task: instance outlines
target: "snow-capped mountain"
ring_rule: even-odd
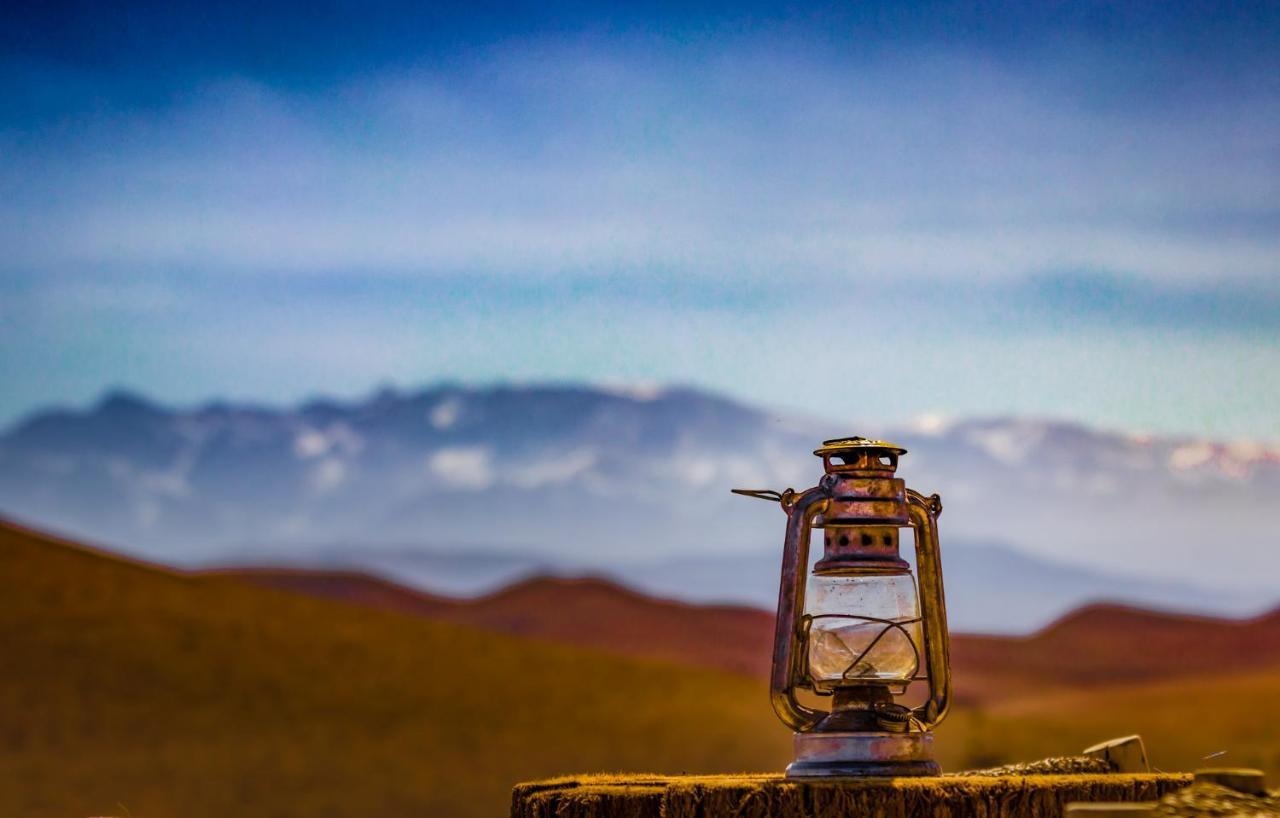
[[[803,418],[765,411],[692,389],[615,390],[551,385],[477,388],[444,385],[413,392],[385,390],[357,402],[318,400],[287,409],[221,404],[175,411],[134,395],[114,392],[86,411],[53,410],[36,414],[0,436],[0,513],[166,562],[189,565],[258,556],[263,560],[315,561],[326,554],[388,570],[385,554],[431,555],[499,551],[534,567],[644,575],[648,566],[709,559],[731,564],[778,548],[784,519],[777,506],[729,495],[730,487],[806,488],[820,477],[820,462],[809,453],[824,438],[860,433],[886,436],[910,450],[899,469],[911,487],[944,497],[943,547],[1006,543],[1029,560],[1049,560],[1103,576],[1131,576],[1168,589],[1166,604],[1235,609],[1265,599],[1280,572],[1280,450],[1259,445],[1116,435],[1066,423],[1024,420],[919,421],[899,428],[870,428],[851,420]],[[1026,598],[1026,572],[998,571],[992,563],[991,587]],[[707,571],[706,598],[736,598],[728,570],[723,588]],[[661,571],[641,584],[662,592]],[[1189,588],[1216,589],[1212,598],[1196,598]],[[670,593],[691,594],[672,577]]]

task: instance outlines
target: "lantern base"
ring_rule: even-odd
[[[786,778],[840,778],[919,776],[935,776],[941,773],[933,753],[933,735],[928,732],[895,733],[890,732],[810,732],[794,734],[795,759],[786,769]]]

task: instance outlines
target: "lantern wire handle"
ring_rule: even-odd
[[[731,489],[732,493],[744,496],[776,502],[782,502],[783,494],[774,490],[736,489]]]

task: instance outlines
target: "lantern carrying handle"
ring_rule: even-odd
[[[793,489],[789,488],[782,492],[766,489],[731,489],[731,493],[764,500],[781,503],[785,511],[794,504],[797,494]]]
[[[780,502],[782,498],[782,493],[774,490],[740,489],[731,489],[731,493],[754,498],[777,502]]]

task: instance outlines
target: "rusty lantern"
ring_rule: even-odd
[[[883,441],[852,437],[825,441],[814,453],[823,459],[825,473],[817,486],[799,493],[734,489],[735,493],[779,501],[787,516],[771,678],[771,700],[778,717],[795,732],[795,759],[786,770],[788,778],[933,775],[940,772],[932,751],[932,730],[947,714],[950,689],[949,645],[937,531],[941,500],[910,490],[896,474],[898,460],[907,450]],[[899,532],[906,527],[913,529],[919,583],[899,553]],[[898,702],[913,682],[924,682],[928,689],[922,703],[911,706]],[[823,555],[809,571],[809,547],[813,529],[823,530]],[[829,711],[808,706],[797,697],[800,689],[830,699]]]

